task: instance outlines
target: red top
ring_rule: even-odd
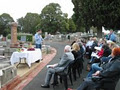
[[[103,55],[104,50],[102,48],[101,51],[98,52],[98,56],[102,57]]]

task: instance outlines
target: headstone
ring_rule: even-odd
[[[26,42],[26,36],[21,36],[21,41]]]

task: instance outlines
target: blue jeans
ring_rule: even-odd
[[[42,46],[41,44],[40,44],[36,44],[36,48],[40,48],[41,50]]]
[[[90,77],[92,77],[92,73],[93,75],[96,71],[101,70],[102,70],[102,67],[99,67],[99,63],[93,63],[91,66],[91,68],[87,76],[87,78]]]
[[[101,61],[106,63],[113,57],[110,56],[106,57],[102,57],[101,60]]]

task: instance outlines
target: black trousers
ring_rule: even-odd
[[[88,78],[76,89],[79,90],[96,90],[96,88],[99,84],[92,81],[92,80]]]

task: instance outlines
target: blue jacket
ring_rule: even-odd
[[[116,35],[113,33],[108,36],[110,38],[108,39],[114,42],[116,42]]]

